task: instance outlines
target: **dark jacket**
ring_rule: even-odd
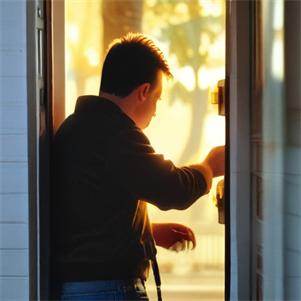
[[[201,173],[188,167],[177,168],[170,160],[165,160],[163,155],[156,154],[148,139],[141,130],[117,105],[106,99],[95,96],[83,96],[78,99],[75,112],[63,122],[53,141],[51,181],[51,240],[52,274],[61,281],[84,281],[131,278],[135,277],[146,278],[144,273],[147,269],[148,263],[143,242],[151,239],[151,232],[145,203],[138,200],[146,200],[163,210],[174,209],[186,209],[206,192],[207,185]]]

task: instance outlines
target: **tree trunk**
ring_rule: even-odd
[[[133,0],[125,0],[121,1],[109,0],[103,0],[102,3],[103,32],[103,50],[105,54],[109,44],[113,39],[118,38],[131,31],[141,32],[142,21],[143,7],[143,1]]]

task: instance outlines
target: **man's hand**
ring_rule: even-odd
[[[189,228],[181,224],[175,223],[152,223],[153,235],[157,246],[160,246],[166,249],[177,251],[177,252],[183,250],[188,249],[190,241],[192,244],[192,249],[194,249],[196,245],[196,240],[193,231]]]
[[[225,146],[218,146],[212,148],[206,157],[201,163],[197,164],[189,165],[189,167],[193,168],[201,172],[204,177],[207,184],[207,188],[206,192],[207,194],[210,190],[212,185],[212,179],[216,177],[223,176],[225,172]]]
[[[225,172],[225,146],[216,146],[218,147],[213,147],[208,154],[205,159],[202,163],[205,165],[209,165],[212,170],[213,176],[214,177],[223,176]]]
[[[223,176],[225,172],[225,146],[216,146],[218,147],[213,147],[209,152],[204,160],[201,164],[202,165],[208,169],[211,169],[212,173],[212,177],[215,178],[213,177]]]

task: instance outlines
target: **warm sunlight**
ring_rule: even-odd
[[[156,151],[180,166],[201,161],[212,147],[225,143],[225,120],[223,116],[218,116],[217,106],[210,103],[210,90],[217,85],[218,81],[225,78],[225,54],[224,1],[219,0],[171,1],[151,0],[143,1],[143,15],[136,13],[124,14],[115,1],[107,1],[104,6],[102,1],[80,1],[66,0],[66,60],[68,64],[66,78],[66,117],[73,112],[76,99],[81,94],[98,94],[102,63],[106,47],[103,41],[115,39],[114,33],[121,35],[128,30],[140,31],[152,38],[164,52],[175,78],[173,82],[165,82],[161,101],[158,103],[156,116],[145,131]],[[218,299],[223,298],[224,260],[224,226],[218,223],[218,212],[212,200],[216,184],[216,180],[211,192],[187,210],[181,212],[174,210],[163,212],[152,206],[149,207],[151,221],[169,221],[182,223],[192,228],[197,238],[197,246],[194,251],[175,253],[159,249],[158,258],[164,284],[165,296],[174,300],[191,300],[189,296],[196,296],[197,300],[207,300],[204,296],[212,293]],[[127,2],[131,9],[142,2],[133,0]],[[151,298],[153,287],[149,284],[148,290]],[[77,10],[82,11],[78,16]],[[90,12],[95,15],[92,19]],[[151,276],[148,283],[152,283]]]

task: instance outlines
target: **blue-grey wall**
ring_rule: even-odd
[[[0,5],[0,300],[25,300],[29,298],[29,260],[28,237],[28,170],[27,147],[27,105],[26,34],[26,0],[5,1],[1,0]]]

